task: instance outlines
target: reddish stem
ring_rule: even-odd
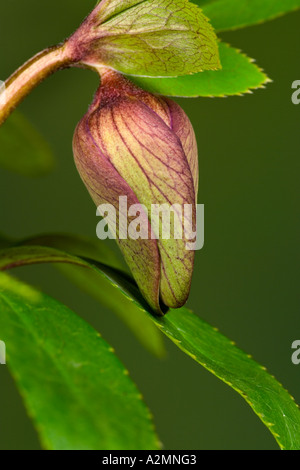
[[[42,81],[57,70],[65,68],[71,65],[75,62],[70,53],[70,48],[67,47],[67,42],[61,45],[46,49],[33,57],[11,75],[5,82],[5,91],[0,96],[0,127],[11,113],[28,94]]]

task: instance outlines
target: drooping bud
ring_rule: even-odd
[[[195,233],[196,215],[196,200],[198,181],[198,161],[196,140],[192,126],[187,116],[178,104],[166,98],[155,96],[144,91],[116,72],[102,68],[101,73],[101,85],[90,108],[76,128],[73,143],[74,157],[80,175],[96,205],[111,204],[116,210],[116,222],[107,220],[111,230],[115,231],[117,240],[121,250],[143,295],[154,310],[161,314],[161,304],[175,308],[182,306],[186,302],[190,288],[194,259],[194,251],[187,248],[187,242],[192,240],[191,233]],[[140,236],[131,237],[133,217],[132,207],[138,209],[140,230]],[[120,200],[126,196],[127,208],[120,208]],[[164,236],[164,229],[171,228],[170,236]],[[168,210],[172,218],[163,219]],[[154,222],[153,208],[157,218]]]

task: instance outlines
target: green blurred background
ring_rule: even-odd
[[[300,338],[299,317],[299,289],[296,282],[299,274],[299,132],[300,108],[291,103],[291,83],[300,78],[300,42],[299,29],[300,11],[263,25],[221,35],[223,39],[256,59],[274,81],[264,89],[243,97],[192,99],[178,100],[189,115],[195,127],[199,145],[200,175],[199,203],[205,203],[205,248],[197,253],[192,291],[188,305],[203,318],[218,328],[266,366],[300,403],[300,367],[291,363],[291,342]],[[164,360],[156,359],[144,350],[122,323],[113,315],[74,287],[50,266],[36,266],[13,271],[21,278],[33,283],[72,308],[99,330],[112,345],[138,385],[152,411],[159,435],[166,449],[277,449],[276,445],[269,433],[242,398],[166,341],[168,354]],[[87,109],[98,82],[96,75],[89,71],[72,69],[60,72],[46,81],[26,99],[21,108],[50,143],[59,163],[53,173],[40,179],[28,179],[2,170],[0,174],[1,231],[16,237],[23,237],[42,232],[69,232],[95,236],[96,219],[94,207],[74,167],[71,145],[74,128]],[[73,31],[94,5],[94,0],[1,0],[0,29],[0,79],[5,80],[10,73],[36,52],[63,39]],[[5,366],[0,366],[0,449],[39,449],[39,442]]]

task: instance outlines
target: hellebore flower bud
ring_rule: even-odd
[[[194,259],[194,251],[187,249],[187,241],[191,241],[190,232],[195,233],[196,215],[196,200],[198,181],[198,161],[196,140],[192,126],[187,116],[178,104],[166,98],[155,96],[139,88],[117,72],[102,67],[101,72],[101,85],[90,108],[76,128],[73,143],[74,157],[80,175],[96,205],[110,204],[116,209],[116,238],[122,252],[143,295],[154,310],[161,314],[162,304],[174,308],[180,307],[186,302],[190,288]],[[161,237],[157,225],[153,224],[150,216],[153,206],[158,207],[173,207],[172,237]],[[137,240],[123,234],[130,233],[130,225],[133,219],[129,211],[127,221],[119,205],[120,196],[126,196],[128,207],[134,206],[139,212],[139,222],[146,229]],[[184,213],[184,226],[180,237],[175,236],[176,220],[182,228],[183,223],[181,217]],[[161,229],[165,222],[160,219],[159,224]],[[185,212],[187,206],[190,210]]]

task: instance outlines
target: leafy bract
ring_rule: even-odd
[[[219,46],[222,69],[217,71],[208,71],[176,78],[155,78],[131,77],[134,82],[143,88],[151,92],[167,96],[188,97],[196,97],[200,96],[209,97],[220,97],[234,95],[238,95],[249,92],[253,89],[260,88],[270,80],[265,74],[253,61],[239,51],[224,43],[220,43]]]
[[[300,8],[300,0],[190,0],[194,3],[198,5],[202,8],[204,13],[211,21],[214,27],[218,31],[222,31],[240,28],[264,22],[273,19],[286,13]]]
[[[80,41],[83,37],[83,46],[89,42],[81,62],[95,67],[103,65],[111,67],[123,73],[141,76],[178,76],[198,72],[204,70],[217,70],[220,66],[218,52],[217,41],[214,31],[207,19],[196,5],[186,0],[146,0],[142,1],[134,0],[103,0],[92,13],[87,22],[83,24],[75,39]]]
[[[33,177],[42,175],[52,170],[54,165],[54,157],[47,143],[39,133],[25,117],[20,112],[15,111],[9,118],[0,128],[0,166],[23,175]]]
[[[114,354],[112,349],[93,328],[62,304],[30,287],[2,273],[0,277],[0,324],[1,338],[6,344],[7,362],[25,402],[28,411],[36,426],[43,445],[46,449],[63,450],[82,450],[155,449],[159,447],[148,410],[142,401],[140,394],[130,379],[126,370]]]
[[[49,261],[75,263],[96,270],[103,270],[103,274],[111,279],[112,283],[139,306],[166,336],[170,338],[180,349],[239,393],[247,402],[271,432],[282,449],[300,449],[300,411],[290,395],[268,372],[248,355],[235,346],[233,342],[184,307],[176,310],[170,310],[163,318],[154,316],[143,300],[133,279],[119,272],[95,262],[70,256],[56,250],[39,247],[21,246],[0,251],[0,269],[9,269],[16,266]]]

